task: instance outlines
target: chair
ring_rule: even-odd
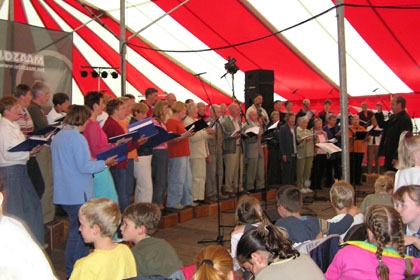
[[[310,249],[308,253],[315,263],[319,266],[324,274],[327,270],[329,266],[340,247],[340,235],[336,234],[333,234],[318,240],[313,240],[318,242],[314,247]]]

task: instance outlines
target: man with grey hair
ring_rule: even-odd
[[[224,190],[225,194],[230,196],[234,196],[237,191],[242,191],[242,176],[243,172],[242,155],[240,135],[241,124],[240,113],[241,111],[239,105],[235,103],[231,103],[228,108],[231,115],[225,116],[222,126],[224,134],[223,151],[223,156],[225,168],[225,181]]]
[[[198,118],[201,119],[205,119],[207,118],[206,113],[206,104],[202,102],[198,102],[197,105],[197,110]]]
[[[296,115],[296,122],[300,117],[304,116],[309,120],[307,129],[309,129],[313,128],[315,116],[315,112],[310,109],[310,100],[308,99],[304,99],[302,102],[302,107],[298,113]],[[296,123],[295,124],[296,126]]]
[[[55,207],[53,203],[53,190],[52,167],[51,151],[49,146],[44,146],[44,148],[38,153],[36,157],[45,185],[45,189],[41,199],[44,223],[47,223],[53,220],[55,215]],[[33,121],[34,126],[34,130],[42,129],[48,126],[48,121],[42,106],[47,105],[50,99],[50,88],[44,81],[35,81],[31,88],[33,98],[27,109]]]
[[[207,142],[209,154],[206,160],[206,194],[207,200],[215,202],[219,199],[225,199],[228,197],[220,193],[223,179],[223,131],[220,119],[221,114],[219,105],[210,105],[210,116],[207,121],[210,127],[214,132],[214,134],[209,134],[209,138],[207,138]],[[219,196],[216,195],[219,193]]]

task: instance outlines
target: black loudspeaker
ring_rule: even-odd
[[[268,114],[273,110],[274,100],[273,94],[274,92],[274,70],[265,70],[259,69],[257,70],[251,70],[245,72],[245,104],[247,108],[253,104],[253,99],[257,94],[261,94],[263,97],[263,103],[262,107],[266,110]]]

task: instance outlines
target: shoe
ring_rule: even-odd
[[[240,196],[241,195],[250,194],[250,192],[246,190],[241,190],[236,194]]]
[[[200,205],[200,203],[194,202],[192,202],[192,204],[188,206],[192,207],[196,207]]]
[[[217,196],[210,196],[212,197],[208,197],[207,200],[211,202],[217,202],[218,201]]]
[[[235,194],[232,192],[225,192],[224,195],[228,197],[235,197]]]
[[[307,189],[303,188],[304,189],[299,189],[302,194],[304,194],[308,192]]]
[[[220,192],[219,197],[219,199],[222,200],[226,200],[230,198],[228,195],[222,194]],[[215,196],[216,200],[217,202],[217,196]]]
[[[179,204],[173,207],[168,207],[169,209],[176,210],[181,210],[186,208],[187,207],[181,204]]]
[[[312,189],[308,188],[306,188],[306,193],[311,193],[314,191]]]

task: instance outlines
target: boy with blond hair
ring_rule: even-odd
[[[386,175],[380,175],[376,180],[374,185],[375,193],[369,195],[365,197],[360,207],[362,213],[366,213],[368,208],[373,205],[385,205],[394,206],[393,197],[392,197],[394,185],[393,180],[390,176]]]
[[[76,261],[73,271],[70,277],[71,280],[76,279],[104,279],[102,280],[124,279],[137,276],[135,260],[128,246],[114,243],[112,239],[120,223],[121,215],[117,203],[107,198],[97,198],[88,201],[82,205],[79,211],[80,231],[85,243],[93,243],[95,249],[89,255]]]
[[[160,275],[168,278],[175,279],[183,278],[180,269],[183,265],[176,252],[172,246],[166,241],[162,239],[150,236],[155,233],[159,225],[161,217],[161,212],[159,208],[156,204],[148,203],[136,203],[127,207],[123,214],[123,222],[121,230],[124,241],[132,242],[136,245],[132,248],[136,263],[139,277],[146,277],[154,275]]]
[[[327,221],[331,223],[336,223],[341,221],[344,217],[344,216],[348,214],[353,207],[354,201],[354,189],[352,185],[347,182],[343,180],[339,180],[333,184],[330,190],[330,200],[331,204],[335,211],[337,215]],[[354,225],[360,224],[364,222],[364,215],[361,213],[354,215],[354,220],[352,224],[349,228],[350,228]],[[347,232],[347,231],[341,234],[341,240],[343,240]]]

